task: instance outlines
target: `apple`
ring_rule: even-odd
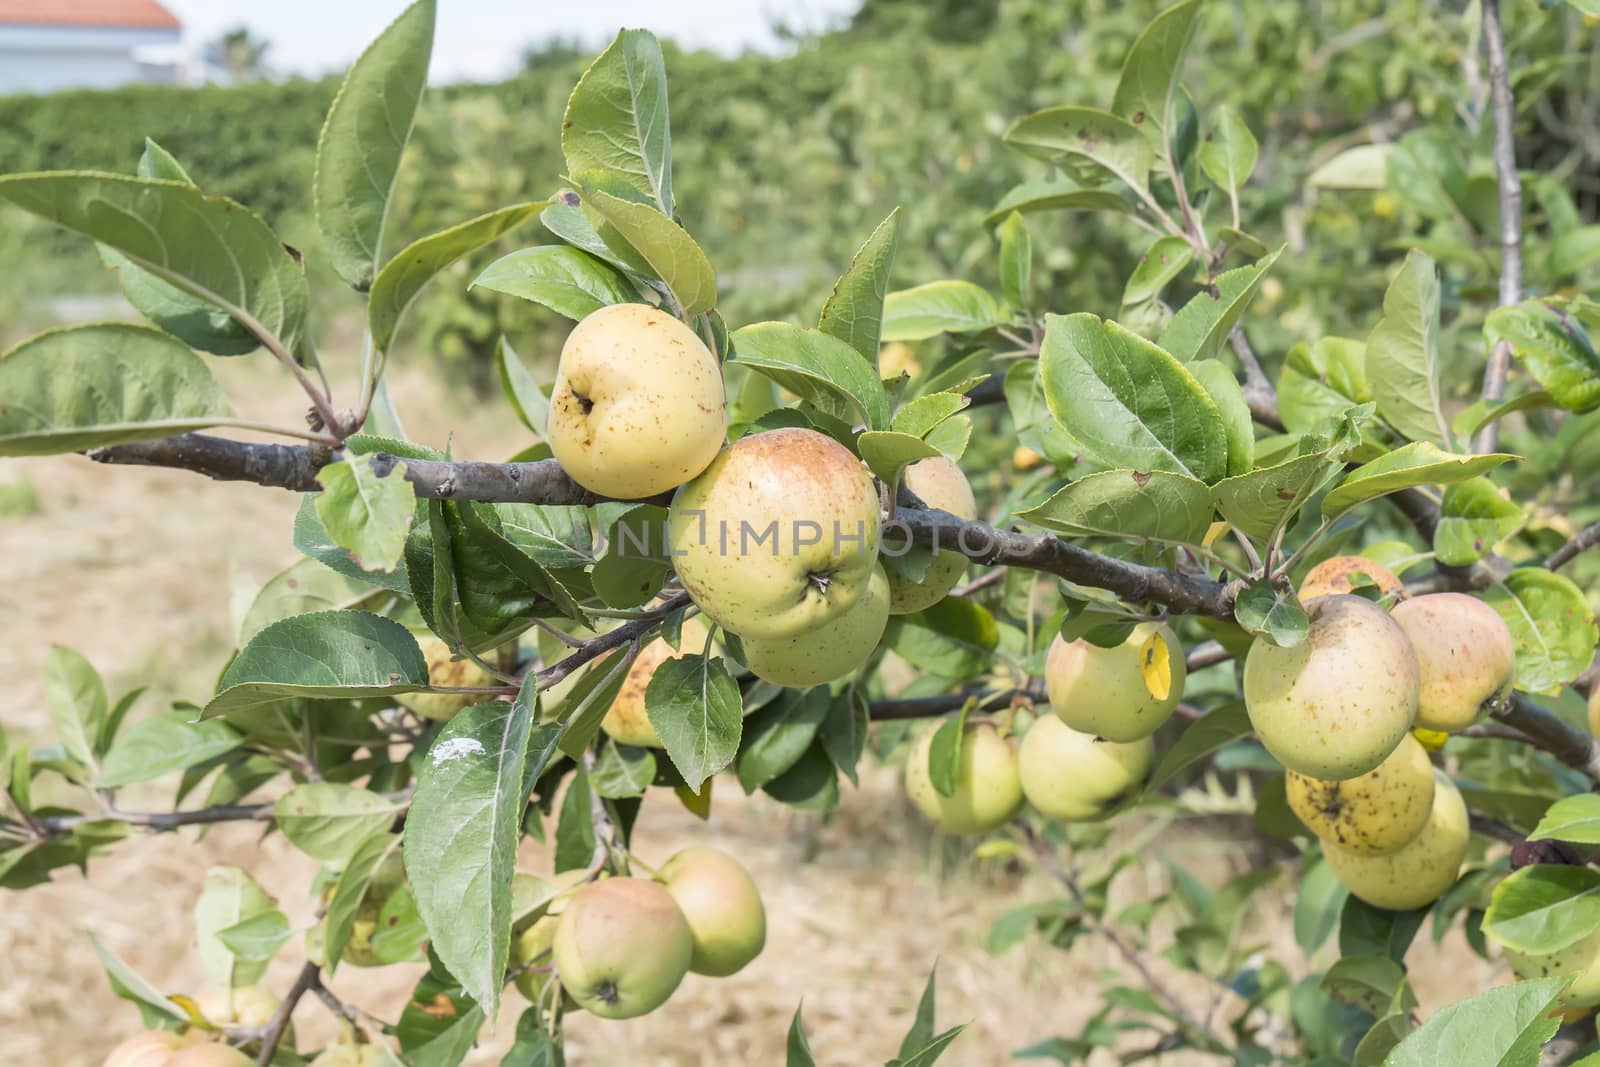
[[[925,458],[908,466],[904,473],[904,481],[907,487],[931,507],[968,519],[977,518],[977,505],[967,478],[958,466],[943,456]],[[922,611],[941,600],[959,583],[967,568],[968,557],[954,549],[942,548],[933,556],[921,581],[914,582],[896,573],[889,574],[891,598],[890,613],[898,615]]]
[[[1423,595],[1396,605],[1391,614],[1410,639],[1420,664],[1421,682],[1416,726],[1443,732],[1456,732],[1483,718],[1509,697],[1515,674],[1515,642],[1504,620],[1493,608],[1473,597],[1458,592]]]
[[[194,998],[195,1003],[207,1020],[217,1025],[263,1026],[270,1022],[282,1003],[277,996],[256,986],[243,986],[233,989],[222,987],[209,989]]]
[[[628,303],[606,306],[589,314],[572,330],[563,346],[552,391],[546,437],[557,462],[578,484],[601,496],[623,499],[643,499],[667,492],[695,477],[710,464],[726,440],[726,401],[720,365],[690,327],[668,313],[645,304]]]
[[[1051,713],[1040,716],[1023,737],[1018,754],[1021,788],[1028,802],[1044,816],[1065,822],[1086,821],[1101,817],[1121,799],[1139,790],[1147,779],[1154,761],[1154,744],[1149,736],[1127,743],[1101,740],[1092,735],[1074,730]]]
[[[109,1054],[101,1067],[164,1067],[173,1052],[189,1043],[184,1037],[172,1032],[156,1030],[136,1034],[121,1043]]]
[[[1243,694],[1249,717],[1263,745],[1287,768],[1324,781],[1352,779],[1376,769],[1408,735],[1416,714],[1421,679],[1417,656],[1403,629],[1378,604],[1354,595],[1328,595],[1308,602],[1309,630],[1302,643],[1285,649],[1257,637],[1247,654],[1243,677]]]
[[[689,617],[682,624],[679,646],[676,650],[663,638],[658,637],[644,646],[631,664],[621,687],[601,723],[601,728],[617,742],[637,747],[662,748],[662,743],[648,717],[645,702],[645,691],[658,668],[663,662],[702,652],[711,630],[700,617]]]
[[[1324,843],[1325,857],[1339,879],[1354,895],[1373,907],[1398,911],[1411,910],[1431,903],[1455,883],[1467,849],[1470,833],[1468,810],[1454,782],[1441,772],[1435,771],[1435,788],[1428,820],[1417,837],[1393,853],[1377,856],[1356,854],[1334,844]]]
[[[906,786],[910,799],[929,819],[946,832],[954,834],[980,834],[1008,823],[1022,806],[1023,797],[1017,753],[991,723],[967,723],[963,734],[952,796],[945,796],[937,791],[930,776],[929,761],[933,739],[941,724],[933,723],[921,735],[909,755],[906,771]]]
[[[824,626],[792,637],[773,639],[748,638],[743,641],[746,665],[757,676],[775,684],[790,687],[806,687],[826,683],[856,670],[872,655],[884,633],[890,612],[892,579],[881,564],[875,567],[865,595],[833,621]]]
[[[378,1045],[347,1042],[331,1046],[324,1050],[311,1061],[312,1067],[382,1067],[386,1060]]]
[[[514,967],[544,967],[551,963],[550,955],[560,920],[559,912],[548,912],[512,938],[510,961]],[[531,1002],[537,1003],[544,986],[551,976],[547,971],[527,970],[517,976],[515,984],[519,992]]]
[[[646,1014],[663,1004],[674,992],[689,969],[693,954],[693,937],[685,917],[667,889],[654,882],[620,876],[593,883],[576,892],[560,916],[553,943],[553,960],[563,988],[585,1009],[604,1019],[624,1019]]]
[[[766,937],[766,915],[760,894],[748,871],[736,860],[722,851],[697,845],[676,853],[657,869],[657,878],[678,905],[689,926],[693,942],[693,953],[689,969],[698,974],[725,977],[740,971],[762,951]]]
[[[1303,603],[1320,596],[1355,593],[1357,578],[1364,575],[1372,581],[1366,586],[1374,585],[1381,593],[1405,597],[1404,584],[1392,571],[1380,564],[1359,555],[1332,556],[1313,567],[1300,584],[1298,595]]]
[[[1600,678],[1597,678],[1591,686],[1587,707],[1588,721],[1591,731],[1595,736],[1600,737]]]
[[[212,1043],[187,1047],[174,1052],[166,1062],[165,1067],[254,1067],[255,1060],[237,1049],[221,1044]]]
[[[895,341],[882,345],[879,352],[879,371],[882,377],[888,379],[897,377],[903,373],[915,378],[923,371],[914,348],[907,343]]]
[[[723,450],[705,471],[677,491],[671,506],[668,525],[669,550],[683,587],[710,618],[744,638],[773,639],[791,637],[835,621],[867,593],[876,565],[881,514],[878,493],[870,473],[851,452],[830,437],[808,429],[784,428],[746,436]]]
[[[1505,956],[1518,980],[1548,977],[1570,977],[1574,979],[1561,996],[1557,1006],[1565,1013],[1585,1013],[1600,1005],[1600,928],[1569,945],[1550,954],[1529,954],[1506,948]]]
[[[1375,770],[1346,781],[1327,781],[1311,778],[1290,769],[1287,774],[1287,795],[1291,810],[1321,839],[1358,855],[1385,855],[1397,851],[1415,838],[1428,822],[1436,782],[1426,748],[1409,734]]]
[[[1151,735],[1171,716],[1182,696],[1186,678],[1185,654],[1171,627],[1146,623],[1137,626],[1119,646],[1102,648],[1080,638],[1069,643],[1057,635],[1048,652],[1045,669],[1046,691],[1056,715],[1072,729],[1114,742],[1132,742]],[[1164,697],[1152,693],[1142,670],[1145,654],[1156,655],[1158,634],[1165,647],[1170,684]]]
[[[469,658],[455,659],[448,643],[432,635],[418,635],[418,643],[426,660],[430,684],[434,686],[459,687],[496,685],[500,681]],[[418,715],[432,720],[447,721],[468,706],[491,699],[484,694],[415,692],[397,695],[395,701]]]

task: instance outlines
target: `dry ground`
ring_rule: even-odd
[[[689,841],[714,842],[749,864],[766,897],[772,926],[767,952],[743,974],[720,982],[691,976],[664,1012],[628,1023],[603,1023],[579,1014],[569,1024],[570,1061],[581,1067],[782,1063],[784,1029],[802,995],[813,1047],[824,1065],[880,1064],[894,1053],[930,964],[940,959],[940,1024],[973,1021],[944,1062],[973,1067],[1003,1062],[1012,1049],[1073,1028],[1093,1011],[1099,973],[1120,963],[1104,943],[1088,940],[1066,954],[1027,944],[995,957],[982,948],[989,921],[1012,906],[1050,894],[1048,884],[950,863],[902,801],[892,770],[876,768],[827,821],[797,816],[763,799],[744,800],[730,780],[720,781],[714,816],[702,825],[664,796],[647,805],[637,836],[646,859],[658,860]],[[148,712],[169,696],[203,698],[231,643],[230,590],[246,591],[294,559],[289,526],[296,498],[274,490],[213,483],[191,474],[104,467],[73,457],[0,465],[0,482],[25,474],[38,489],[40,515],[0,519],[0,554],[12,571],[1,592],[0,719],[15,738],[45,739],[40,675],[51,644],[70,644],[87,653],[117,690],[153,680],[158,690],[140,706]],[[304,894],[312,864],[277,838],[260,841],[254,828],[226,825],[199,839],[192,833],[128,841],[92,866],[86,878],[70,872],[48,887],[0,896],[0,1064],[90,1067],[137,1022],[134,1010],[111,994],[84,935],[91,930],[166,991],[194,991],[205,983],[189,945],[189,913],[206,866],[232,862],[253,870],[298,922],[310,918]],[[415,435],[437,445],[453,430],[457,455],[495,458],[525,444],[503,403],[431,398],[420,374],[400,374],[395,393]],[[1496,973],[1453,944],[1440,951],[1420,947],[1411,960],[1425,1010],[1496,981]],[[220,361],[241,414],[294,419],[298,401],[259,360]],[[415,971],[341,971],[335,988],[391,1018]],[[1153,849],[1221,878],[1241,858],[1237,847],[1193,835],[1170,834]],[[1287,931],[1292,886],[1261,896],[1252,931],[1298,971],[1306,969]],[[320,1005],[308,1001],[296,1017],[302,1037],[315,1042],[332,1032]],[[514,1005],[472,1064],[493,1063],[514,1022]],[[290,944],[268,982],[281,991],[300,964]],[[1118,883],[1130,895],[1155,888],[1154,862]],[[1198,1011],[1210,990],[1181,979],[1174,985]],[[140,796],[150,806],[164,803],[165,785]],[[548,871],[544,857],[530,848],[525,865]]]

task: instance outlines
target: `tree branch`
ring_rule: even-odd
[[[165,812],[134,812],[112,811],[66,815],[35,816],[35,821],[40,829],[50,835],[70,833],[82,825],[97,822],[118,822],[158,832],[170,832],[183,827],[237,821],[269,821],[273,818],[275,805],[269,802],[250,805],[229,805]]]
[[[1569,541],[1545,560],[1543,566],[1552,571],[1560,569],[1583,551],[1600,544],[1600,521],[1596,521],[1583,529]]]
[[[307,961],[283,1001],[263,1032],[260,1049],[256,1058],[256,1067],[269,1067],[286,1030],[292,1013],[301,998],[319,982],[319,968],[317,964]]]
[[[978,699],[977,710],[985,712],[1001,710],[1021,702],[1044,703],[1047,699],[1042,680],[1033,680],[1025,687],[999,691],[976,689],[916,698],[900,698],[882,699],[869,702],[869,718],[873,721],[890,721],[936,717],[960,710],[969,700]]]
[[[1501,306],[1515,305],[1521,299],[1522,279],[1522,191],[1515,158],[1515,107],[1512,94],[1499,0],[1482,0],[1482,35],[1487,56],[1494,127],[1493,153],[1499,198],[1500,240],[1502,257],[1499,284],[1499,302]],[[1503,400],[1511,356],[1510,341],[1500,340],[1491,350],[1483,381],[1482,396],[1487,405],[1492,406]],[[1498,444],[1499,426],[1491,422],[1480,432],[1477,442],[1478,452],[1494,451]]]
[[[1592,781],[1600,782],[1600,743],[1586,731],[1572,727],[1519,694],[1513,694],[1512,698],[1492,714],[1495,719],[1515,729],[1531,743],[1582,773]]]
[[[1229,335],[1229,343],[1241,363],[1246,379],[1243,390],[1252,417],[1259,423],[1281,433],[1285,428],[1280,417],[1275,389],[1262,367],[1241,327],[1236,325]]]
[[[635,619],[586,641],[572,654],[536,673],[537,686],[541,691],[558,683],[589,662],[612,650],[623,646],[644,635],[661,620],[675,611],[688,606],[692,601],[687,593],[679,593]]]

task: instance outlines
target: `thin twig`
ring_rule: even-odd
[[[538,689],[543,690],[561,681],[589,662],[614,649],[630,643],[651,630],[664,618],[679,609],[688,606],[691,602],[688,593],[679,593],[638,618],[588,640],[572,654],[536,673]]]
[[[275,1014],[264,1030],[256,1060],[257,1067],[269,1067],[286,1030],[292,1013],[299,1001],[319,980],[319,966],[309,960],[303,967]]]
[[[1499,305],[1514,306],[1522,297],[1522,191],[1515,158],[1515,104],[1512,94],[1499,0],[1482,0],[1482,35],[1487,56],[1494,129],[1493,151],[1499,199],[1501,262],[1499,285]],[[1509,340],[1500,340],[1491,350],[1483,381],[1482,396],[1487,406],[1493,406],[1504,398],[1511,353]],[[1499,426],[1491,422],[1479,433],[1477,447],[1480,452],[1494,451],[1498,447]]]
[[[1600,544],[1600,521],[1596,521],[1583,529],[1568,542],[1546,559],[1543,566],[1552,571],[1559,569],[1585,550]]]

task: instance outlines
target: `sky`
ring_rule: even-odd
[[[688,46],[733,53],[749,48],[771,50],[781,46],[769,27],[776,12],[792,25],[817,30],[856,9],[858,0],[517,0],[440,0],[431,81],[498,80],[514,71],[525,45],[552,38],[574,38],[599,47],[621,27],[643,27]],[[195,48],[241,23],[273,44],[268,63],[277,72],[313,75],[343,69],[406,6],[407,0],[161,0],[185,24],[185,44]]]

